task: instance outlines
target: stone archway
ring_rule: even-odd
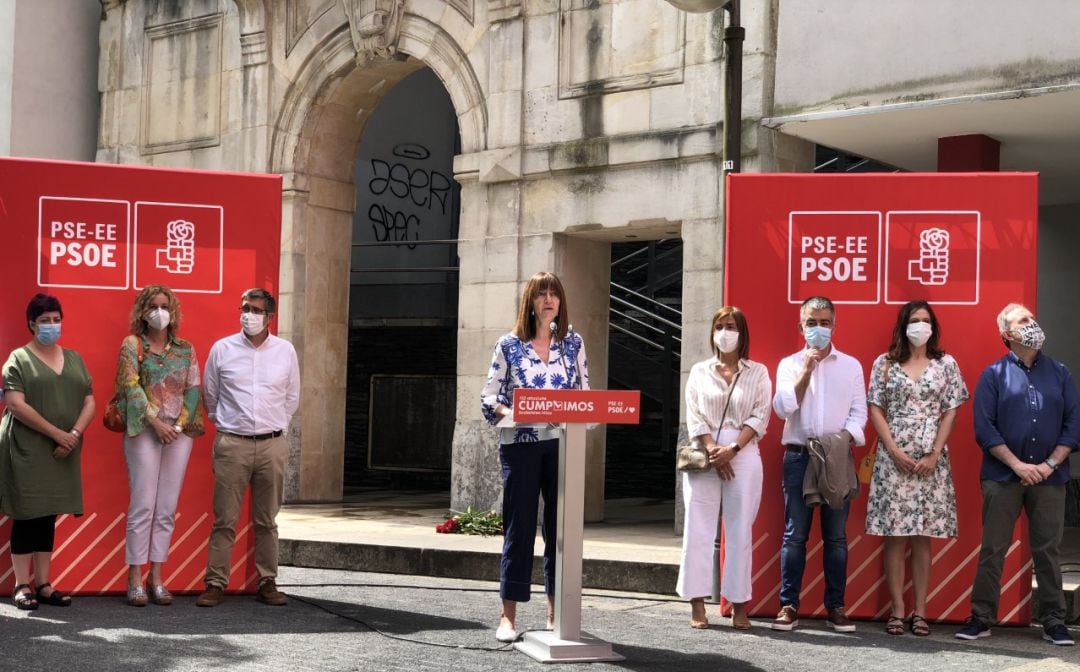
[[[458,117],[463,153],[478,152],[486,147],[487,115],[479,82],[465,54],[448,32],[425,18],[405,13],[400,21],[392,56],[366,54],[347,24],[329,35],[299,72],[285,97],[273,134],[270,151],[271,170],[284,175],[279,333],[293,342],[302,356],[302,403],[293,429],[300,432],[301,442],[294,442],[285,496],[291,501],[336,501],[341,497],[345,415],[345,373],[347,362],[350,241],[355,195],[352,175],[358,146],[367,118],[384,94],[403,78],[426,65],[434,71],[448,91]]]

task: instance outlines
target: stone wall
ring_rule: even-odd
[[[684,237],[687,251],[684,266],[684,369],[705,356],[709,315],[722,302],[723,200],[718,136],[723,104],[720,61],[721,14],[681,14],[660,0],[299,0],[265,3],[258,0],[105,0],[101,36],[101,128],[98,161],[274,172],[284,175],[279,331],[301,352],[303,400],[292,429],[293,453],[287,491],[290,499],[335,501],[341,493],[344,434],[350,229],[355,202],[354,168],[364,123],[383,95],[404,77],[426,65],[450,93],[462,139],[453,170],[461,186],[457,410],[451,495],[454,508],[496,506],[500,493],[494,434],[480,419],[478,399],[496,339],[511,327],[523,282],[537,270],[552,269],[567,278],[572,322],[586,337],[595,387],[606,382],[608,248],[612,239]],[[807,145],[758,128],[757,120],[772,112],[777,4],[771,0],[743,0],[743,23],[747,28],[744,91],[746,165],[755,170],[806,170],[812,157]],[[589,439],[589,518],[602,516],[604,447],[602,432]]]
[[[948,2],[854,2],[850,0],[802,0],[779,3],[776,93],[776,116],[848,108],[1071,84],[1080,82],[1080,47],[1072,27],[1080,23],[1080,4],[1069,0],[1043,0],[1020,4],[1007,0],[952,0]]]

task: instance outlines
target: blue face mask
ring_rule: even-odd
[[[830,344],[831,338],[831,329],[827,327],[813,326],[804,329],[804,334],[808,347],[815,349],[824,349]]]
[[[35,337],[42,345],[49,346],[53,345],[59,340],[61,333],[61,324],[39,324],[37,327]]]

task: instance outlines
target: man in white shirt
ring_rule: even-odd
[[[826,297],[811,297],[801,305],[799,328],[806,340],[806,347],[782,360],[778,366],[773,409],[785,422],[782,439],[785,446],[783,478],[785,505],[785,529],[781,554],[780,611],[771,628],[788,632],[798,626],[799,601],[806,558],[806,544],[812,522],[813,509],[807,506],[803,497],[803,483],[809,460],[806,446],[809,439],[842,432],[857,445],[865,445],[864,430],[868,415],[863,370],[856,359],[837,350],[831,342],[835,329],[835,307]],[[828,613],[827,624],[838,632],[852,632],[856,627],[844,613],[847,561],[846,525],[848,509],[846,502],[842,510],[820,505],[825,586],[824,605]]]
[[[213,465],[215,480],[213,509],[215,518],[209,542],[209,557],[205,580],[207,588],[196,601],[197,606],[212,607],[222,602],[229,579],[235,532],[245,491],[251,486],[251,510],[254,533],[254,559],[259,578],[257,599],[265,604],[284,605],[288,600],[276,587],[278,560],[278,540],[276,518],[282,499],[288,447],[285,431],[299,404],[300,381],[298,361],[292,344],[269,333],[268,326],[276,308],[274,297],[266,290],[255,288],[244,292],[240,309],[242,332],[216,341],[209,354],[203,380],[203,390],[207,412],[218,428],[213,449]]]

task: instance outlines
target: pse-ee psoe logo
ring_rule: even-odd
[[[794,211],[789,214],[788,302],[797,304],[814,295],[826,295],[839,304],[900,304],[917,298],[944,305],[975,305],[979,300],[981,217],[979,211]]]
[[[131,287],[138,289],[150,284],[164,284],[179,292],[218,293],[222,291],[223,263],[223,207],[208,205],[138,201],[133,204],[122,200],[43,196],[39,198],[38,285],[44,287],[126,290]]]

